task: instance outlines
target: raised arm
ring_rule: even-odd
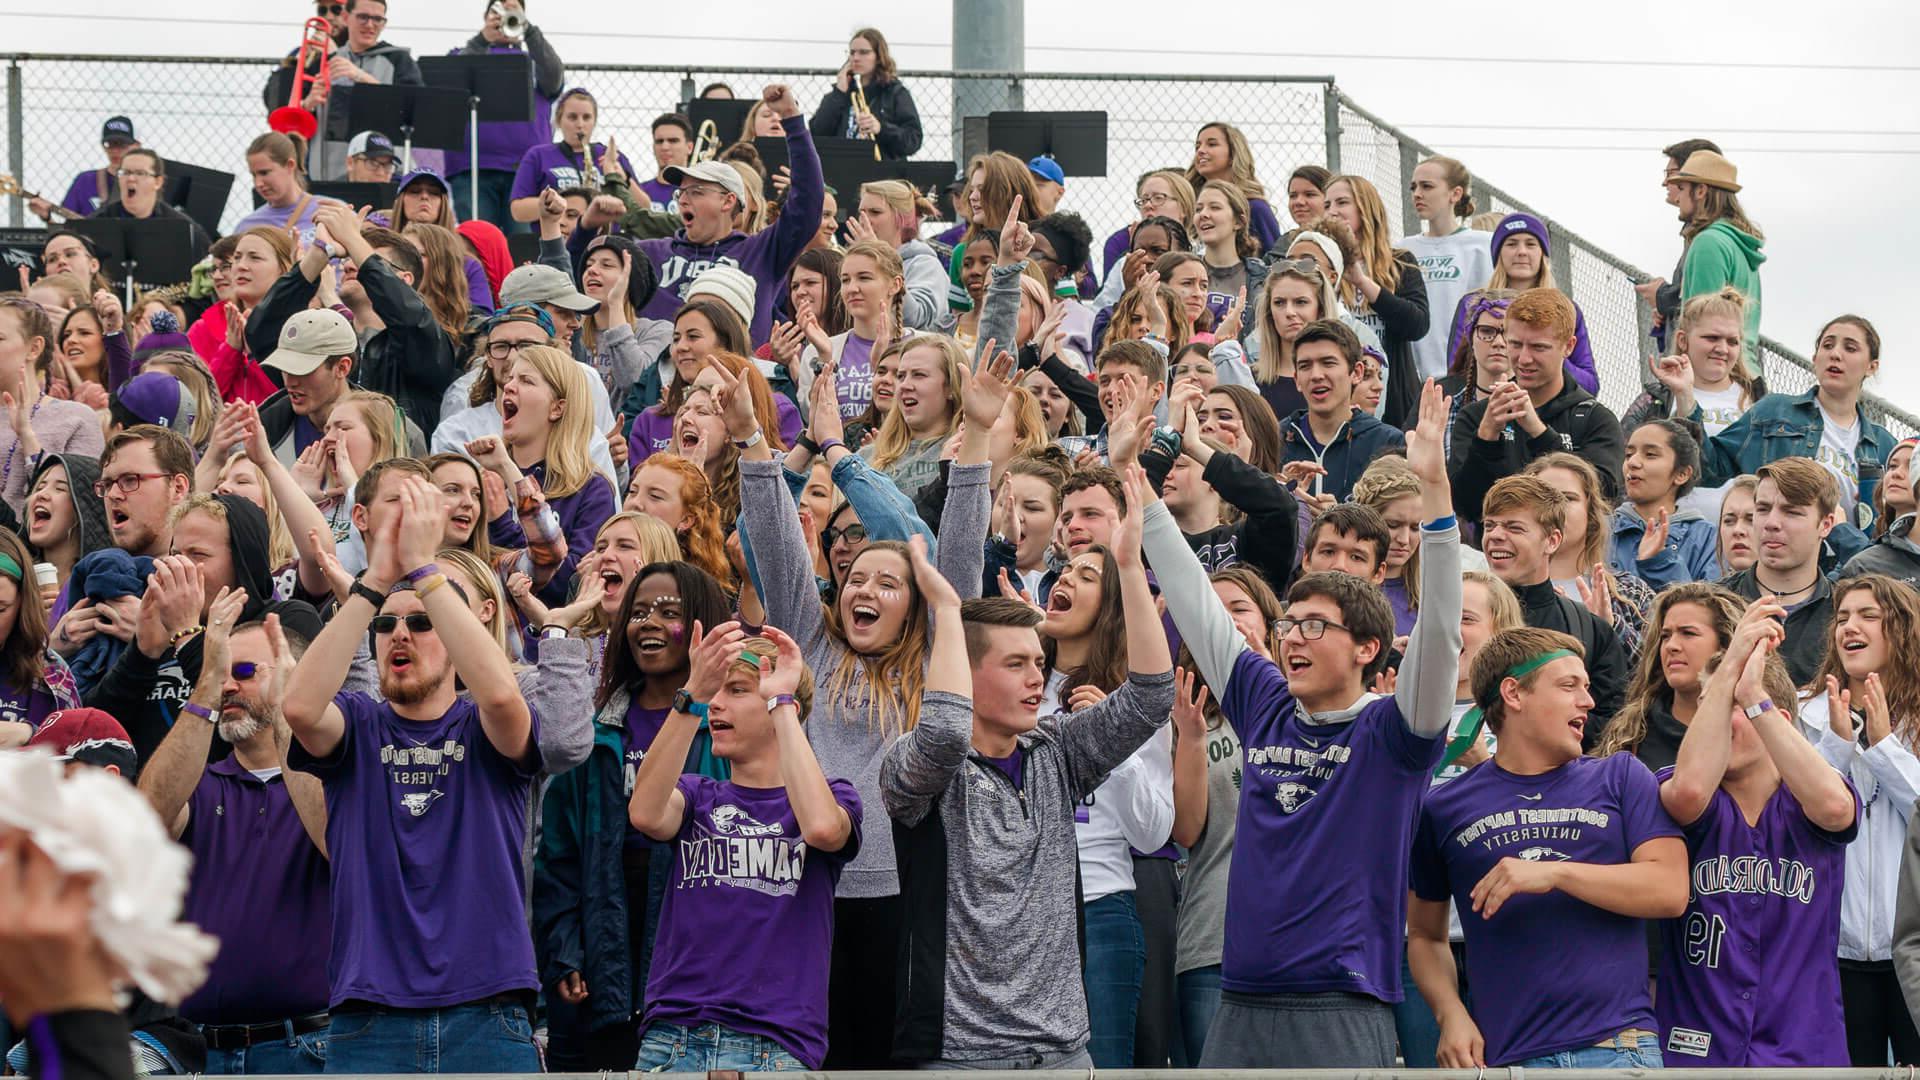
[[[823,612],[810,553],[801,529],[794,499],[782,481],[780,468],[759,428],[749,397],[738,379],[717,365],[710,367],[722,381],[718,396],[731,437],[738,441],[757,440],[741,452],[740,471],[742,490],[740,521],[751,542],[749,553],[768,621],[782,627],[805,644],[824,631]]]
[[[1405,722],[1414,734],[1430,738],[1446,731],[1451,721],[1450,708],[1457,682],[1459,656],[1462,646],[1460,624],[1463,602],[1459,529],[1455,519],[1443,440],[1448,422],[1448,402],[1437,382],[1428,379],[1422,391],[1418,426],[1408,435],[1408,459],[1422,486],[1421,606],[1402,661],[1394,698]]]
[[[963,390],[964,423],[960,447],[947,476],[947,497],[941,516],[940,570],[964,597],[978,596],[983,582],[985,544],[992,512],[988,480],[992,465],[988,456],[992,431],[1010,395],[1017,362],[1011,354],[1003,350],[989,354],[970,375]]]
[[[1173,842],[1189,849],[1197,844],[1207,823],[1209,805],[1208,796],[1205,709],[1209,691],[1196,673],[1187,668],[1175,668],[1175,695],[1172,716],[1175,732],[1173,759],[1172,793],[1174,813],[1171,836]]]
[[[889,816],[910,827],[918,824],[964,766],[971,743],[971,662],[967,652],[960,596],[950,581],[930,563],[924,538],[908,541],[914,578],[932,615],[932,633],[919,722],[888,749],[880,767],[881,792]]]
[[[686,800],[675,784],[703,717],[677,710],[669,714],[638,770],[629,804],[629,821],[635,829],[657,841],[669,841],[679,832],[686,815]],[[705,706],[723,687],[727,669],[741,654],[746,635],[738,622],[726,622],[707,631],[697,619],[692,626],[690,642],[690,673],[685,687],[703,713]]]
[[[1784,636],[1785,610],[1765,595],[1747,609],[1718,666],[1709,679],[1698,706],[1679,747],[1673,772],[1660,785],[1661,802],[1671,817],[1684,828],[1703,815],[1724,778],[1731,752],[1732,716],[1738,683],[1751,705],[1764,698],[1764,669],[1773,641]],[[1818,761],[1817,753],[1805,739],[1798,739]],[[1755,688],[1761,696],[1751,697]]]
[[[247,597],[245,590],[222,588],[209,608],[201,674],[181,715],[141,770],[138,785],[174,838],[179,839],[188,822],[189,800],[202,778],[224,695],[224,687],[231,666],[228,639]]]
[[[1021,292],[1018,281],[1034,244],[1032,233],[1021,217],[1024,197],[1016,194],[1002,227],[996,265],[990,268],[987,289],[982,301],[977,328],[978,339],[973,362],[979,364],[989,342],[997,342],[1008,348],[1016,345]]]
[[[762,634],[776,645],[777,653],[771,667],[761,665],[760,690],[769,702],[784,698],[770,709],[778,747],[781,779],[806,845],[815,850],[837,852],[856,840],[852,815],[836,798],[812,750],[797,704],[791,699],[806,668],[801,649],[794,639],[773,625],[764,626]]]
[[[326,595],[331,587],[325,561],[337,556],[332,530],[328,522],[268,444],[256,407],[249,404],[238,403],[227,408],[245,409],[242,450],[261,473],[275,500],[275,504],[291,535],[298,558],[297,574],[300,587],[312,596]]]

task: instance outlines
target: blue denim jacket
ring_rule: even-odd
[[[919,516],[911,499],[898,489],[886,475],[876,470],[856,454],[846,454],[836,463],[831,473],[834,484],[846,497],[871,539],[907,541],[915,533],[925,538],[930,560],[937,552],[937,539],[933,532]],[[811,474],[797,473],[782,466],[782,475],[797,503]],[[756,592],[760,584],[751,553],[751,539],[743,526],[739,531],[746,559]],[[825,522],[816,522],[816,528],[824,527]]]
[[[1717,486],[1740,474],[1753,473],[1761,466],[1784,457],[1799,456],[1817,459],[1824,426],[1823,416],[1813,389],[1795,397],[1776,393],[1761,399],[1730,426],[1708,440],[1704,450],[1704,486]],[[1888,430],[1867,418],[1863,410],[1856,410],[1862,426],[1856,454],[1860,476],[1858,502],[1871,507],[1874,493],[1896,440]],[[1697,405],[1691,418],[1698,423],[1701,414]]]

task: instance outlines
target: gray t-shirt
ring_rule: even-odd
[[[1176,974],[1220,964],[1223,956],[1224,919],[1242,770],[1241,744],[1231,724],[1221,721],[1206,734],[1208,800],[1206,821],[1197,843],[1189,850],[1177,919]]]

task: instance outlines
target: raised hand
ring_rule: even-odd
[[[1642,561],[1652,558],[1666,547],[1670,532],[1670,513],[1664,509],[1657,511],[1652,521],[1646,523],[1637,551],[1637,558]]]
[[[806,336],[794,322],[777,321],[773,326],[768,342],[772,359],[790,371],[794,369],[801,357],[803,349],[807,342]]]
[[[120,302],[110,290],[101,289],[95,291],[91,300],[91,305],[96,313],[103,334],[121,333],[125,327],[125,314]]]
[[[484,468],[494,473],[505,472],[512,464],[504,443],[504,439],[498,436],[487,435],[468,442],[465,446],[466,453]]]
[[[916,533],[908,541],[911,567],[914,575],[916,585],[928,607],[933,610],[959,607],[962,601],[953,586],[933,565],[928,557],[926,540],[923,535]]]
[[[700,620],[694,620],[689,652],[689,675],[685,688],[697,702],[710,702],[724,685],[727,669],[741,654],[746,635],[738,621],[729,621],[718,625],[710,631],[704,631]]]
[[[1034,247],[1034,236],[1022,217],[1024,195],[1015,194],[1006,219],[1001,230],[997,264],[1003,266],[1015,265],[1026,261]]]
[[[837,362],[828,357],[815,377],[811,389],[809,401],[811,415],[808,426],[809,433],[816,443],[823,444],[829,440],[844,442],[844,421],[840,412],[836,386]]]
[[[1203,742],[1206,733],[1205,712],[1209,692],[1198,672],[1182,667],[1175,667],[1175,694],[1172,718],[1178,739],[1192,743]]]
[[[766,698],[795,694],[805,668],[803,654],[797,642],[788,634],[776,626],[768,624],[762,627],[761,636],[776,645],[776,655],[770,664],[763,660],[760,665],[760,693]]]
[[[1010,577],[1006,568],[1002,567],[999,571],[998,579],[1002,595],[1017,598],[1037,610],[1044,612],[1044,607],[1035,601],[1030,591]]]
[[[1010,395],[1017,365],[1013,355],[1003,350],[995,352],[996,342],[989,338],[981,350],[981,356],[992,358],[968,374],[963,391],[963,417],[981,431],[989,431],[998,420]]]
[[[1143,512],[1148,496],[1148,482],[1145,471],[1135,462],[1127,466],[1121,477],[1128,502],[1111,533],[1111,549],[1117,566],[1124,570],[1143,566],[1141,551]]]
[[[1868,675],[1863,700],[1866,735],[1869,747],[1876,745],[1891,734],[1890,707],[1880,675],[1876,672]]]
[[[751,395],[745,385],[744,369],[739,375],[727,370],[725,366],[709,360],[707,369],[714,373],[719,383],[715,390],[715,397],[727,426],[730,437],[737,441],[747,441],[759,428],[759,422],[754,410]]]
[[[831,359],[833,353],[831,340],[820,323],[810,299],[803,297],[797,303],[796,322],[807,344],[812,346],[823,365]]]
[[[629,444],[625,432],[625,417],[623,412],[617,414],[613,425],[606,435],[608,442],[610,457],[616,470],[626,467],[629,455]]]
[[[1445,491],[1448,483],[1447,456],[1444,440],[1449,418],[1448,399],[1436,380],[1428,379],[1424,385],[1419,406],[1417,427],[1407,433],[1407,457],[1409,465],[1424,485],[1431,487],[1437,485]]]
[[[1108,696],[1105,691],[1092,684],[1084,684],[1073,689],[1065,700],[1066,712],[1073,713],[1098,704]]]
[[[1579,576],[1574,579],[1582,601],[1591,614],[1609,626],[1614,625],[1615,617],[1612,601],[1613,593],[1609,575],[1604,563],[1596,562],[1588,574]]]
[[[564,218],[567,208],[564,198],[550,186],[542,189],[540,194],[539,214],[542,227],[551,224],[556,226]]]
[[[229,638],[249,598],[244,588],[223,587],[208,608],[204,638],[203,669],[217,672],[226,670],[230,665]]]
[[[416,476],[404,477],[400,494],[400,513],[397,539],[400,559],[407,573],[432,562],[444,536],[446,516],[443,493],[429,481]]]
[[[308,529],[308,549],[314,552],[321,571],[337,601],[344,602],[349,595],[354,577],[344,569],[330,545],[323,545],[320,529]]]
[[[300,452],[289,472],[302,492],[317,506],[325,502],[329,497],[325,488],[324,477],[326,463],[322,455],[323,447],[321,442],[316,441]]]
[[[846,226],[850,240],[856,242],[876,239],[876,233],[863,214],[855,213],[849,216],[846,221]]]
[[[603,177],[608,176],[625,178],[625,171],[620,160],[620,155],[615,136],[609,132],[606,138],[603,152],[599,160],[599,167]]]
[[[791,89],[786,84],[776,84],[767,85],[762,92],[762,101],[782,120],[800,115],[800,109]]]
[[[1224,341],[1238,338],[1241,328],[1247,301],[1247,287],[1241,286],[1219,325],[1214,330],[1215,341]]]
[[[1850,690],[1842,686],[1838,678],[1830,674],[1826,678],[1826,694],[1828,703],[1829,729],[1842,740],[1850,742],[1856,738],[1852,716]]]
[[[526,573],[516,571],[507,578],[506,585],[507,592],[522,615],[527,625],[537,629],[555,622],[550,609],[537,595],[531,580]]]

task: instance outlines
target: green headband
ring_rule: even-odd
[[[18,582],[24,582],[24,577],[22,567],[13,557],[0,551],[0,573]]]
[[[1485,720],[1484,711],[1477,704],[1462,716],[1460,730],[1447,744],[1441,761],[1434,771],[1435,775],[1445,769],[1461,756],[1477,741]],[[1502,678],[1523,678],[1557,659],[1575,657],[1575,653],[1566,649],[1554,649],[1515,665],[1508,670]]]

